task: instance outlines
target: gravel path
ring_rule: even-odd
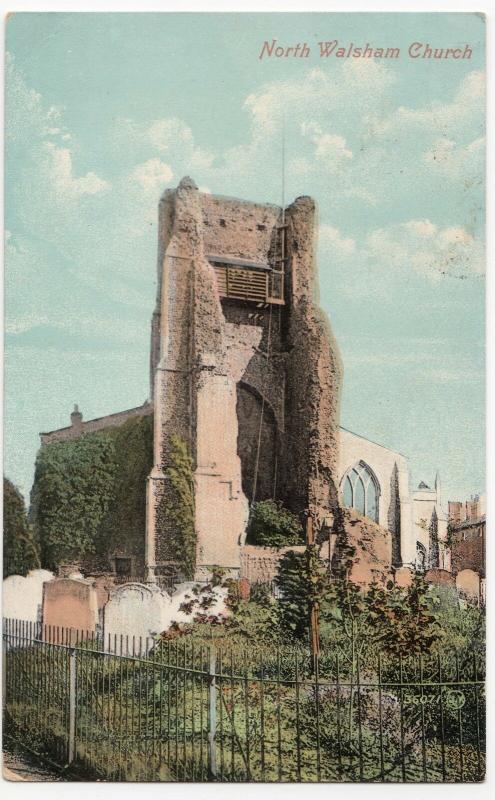
[[[35,782],[46,781],[44,782],[62,781],[60,774],[39,762],[33,757],[25,751],[9,742],[4,748],[3,753],[2,770],[4,779],[9,781],[20,782],[18,781]]]

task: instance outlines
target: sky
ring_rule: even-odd
[[[408,456],[412,489],[422,480],[432,485],[438,469],[446,502],[484,491],[484,19],[476,13],[134,14],[19,13],[8,17],[6,77],[5,473],[28,498],[40,432],[66,426],[75,402],[87,419],[142,404],[148,395],[149,326],[156,290],[157,205],[162,192],[189,174],[203,191],[280,204],[282,200],[282,133],[285,129],[285,201],[308,194],[317,201],[320,303],[329,316],[344,362],[341,425]],[[339,46],[400,48],[399,59],[319,58],[318,42],[338,39]],[[410,59],[406,53],[413,42],[446,48],[471,46],[471,59]],[[309,58],[258,58],[264,41],[285,47],[307,42]]]

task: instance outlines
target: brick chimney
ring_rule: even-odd
[[[83,416],[79,409],[77,404],[75,404],[74,409],[70,416],[71,420],[71,424],[74,429],[79,432],[82,430],[82,424]]]

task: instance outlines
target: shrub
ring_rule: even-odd
[[[247,530],[247,543],[260,546],[280,548],[289,545],[304,544],[304,537],[301,524],[297,516],[284,507],[281,501],[266,500],[252,503]]]
[[[309,630],[309,615],[312,604],[321,604],[330,588],[330,581],[326,565],[319,557],[315,549],[311,548],[302,553],[290,551],[284,554],[279,563],[278,572],[276,583],[280,591],[281,625],[297,639],[307,637]]]

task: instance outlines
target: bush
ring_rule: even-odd
[[[474,606],[460,607],[459,600],[454,587],[430,586],[428,593],[428,601],[437,618],[442,633],[434,649],[439,652],[444,652],[449,649],[464,653],[470,653],[483,650],[485,641],[485,616],[484,611]]]
[[[301,524],[297,516],[284,507],[280,501],[266,500],[252,503],[247,530],[247,543],[260,546],[279,548],[290,545],[304,544],[304,536]]]
[[[284,554],[279,563],[276,583],[280,591],[280,597],[279,602],[282,626],[297,639],[306,638],[309,632],[309,617],[312,604],[321,605],[329,590],[330,584],[327,566],[319,557],[314,547],[302,553],[290,551]]]

